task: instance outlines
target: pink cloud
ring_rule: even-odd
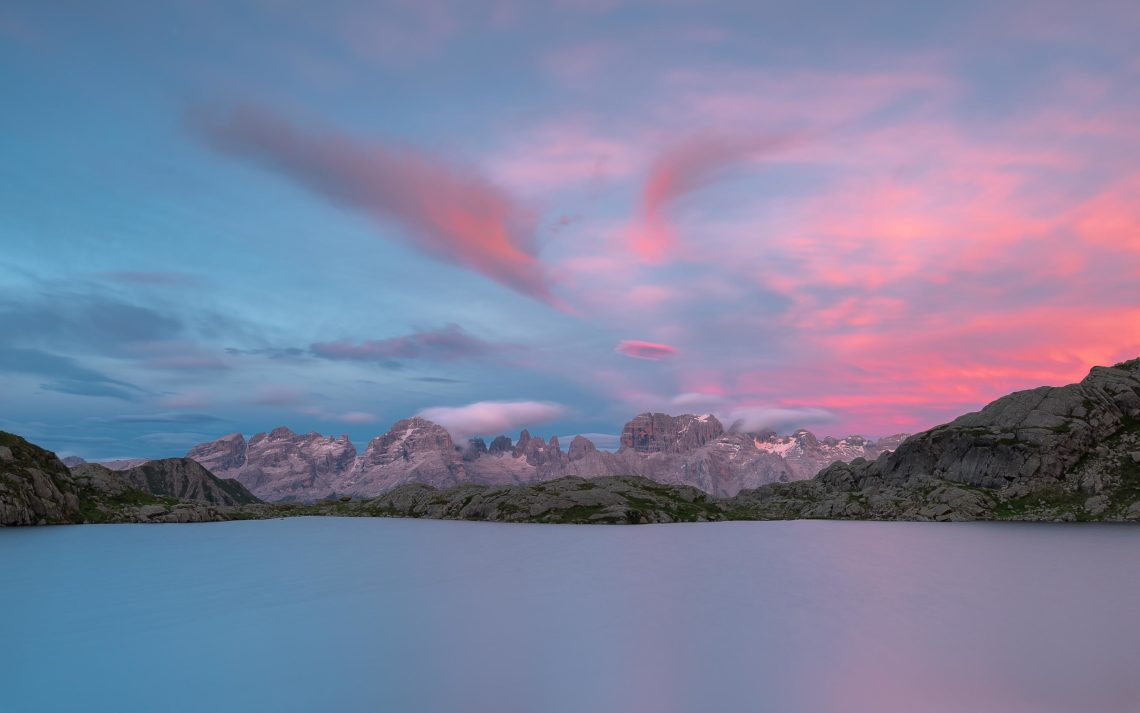
[[[336,419],[342,422],[352,424],[363,424],[375,422],[377,419],[375,415],[370,413],[359,411],[350,411],[339,415]]]
[[[641,259],[651,263],[659,263],[676,242],[674,231],[665,212],[679,199],[697,190],[715,177],[717,173],[760,152],[767,152],[789,145],[789,139],[781,137],[737,136],[705,136],[687,140],[661,154],[654,163],[642,188],[640,211],[640,225],[633,231],[632,248]]]
[[[325,421],[335,421],[352,424],[363,424],[375,422],[377,419],[375,415],[367,412],[359,411],[349,411],[341,413],[331,411],[319,406],[309,406],[298,409],[298,412],[306,414]]]
[[[306,392],[296,388],[287,386],[271,386],[258,387],[253,396],[251,402],[256,405],[273,406],[294,406],[300,404],[306,397]]]
[[[361,211],[380,222],[400,224],[405,230],[403,239],[414,248],[438,260],[468,268],[520,293],[553,304],[558,303],[548,289],[546,270],[536,257],[535,219],[500,189],[477,173],[407,147],[362,143],[330,131],[305,130],[264,109],[245,107],[210,117],[195,117],[195,123],[211,145],[221,151],[269,166],[335,203]]]
[[[549,402],[529,401],[484,401],[457,407],[433,407],[419,411],[419,416],[445,427],[457,440],[476,435],[496,435],[554,420],[565,414],[565,408],[559,404]]]
[[[630,357],[648,360],[660,360],[674,357],[679,351],[675,348],[669,345],[637,340],[621,340],[615,348],[616,352]]]

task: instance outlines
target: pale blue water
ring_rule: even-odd
[[[474,712],[707,711],[938,713],[947,712],[1131,712],[1140,710],[1140,527],[791,522],[614,527],[521,525],[369,519],[316,518],[198,525],[62,527],[0,530],[0,711],[18,713],[45,711],[470,711]]]

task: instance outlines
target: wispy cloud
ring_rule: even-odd
[[[168,423],[191,424],[217,423],[227,420],[210,414],[200,413],[166,412],[155,413],[126,414],[107,417],[93,418],[89,420],[100,422],[111,423]]]
[[[678,200],[704,186],[720,172],[764,152],[769,152],[791,145],[792,139],[784,136],[737,135],[732,136],[709,135],[687,138],[660,154],[654,163],[642,187],[640,224],[634,230],[632,244],[634,252],[647,262],[660,263],[677,242],[667,212]]]
[[[239,107],[227,112],[192,114],[192,124],[217,150],[266,165],[333,202],[360,211],[383,223],[396,223],[404,228],[404,241],[438,260],[466,267],[523,294],[552,304],[557,302],[549,289],[545,268],[536,257],[536,219],[499,188],[473,170],[405,146],[373,144],[352,139],[333,131],[304,129],[263,108]]]
[[[50,380],[40,386],[46,390],[73,395],[114,398],[128,401],[138,399],[146,393],[143,389],[130,383],[110,377],[98,371],[83,366],[73,359],[39,350],[10,347],[0,347],[0,372],[7,371],[44,377]]]
[[[473,336],[457,325],[449,324],[442,328],[416,332],[406,335],[377,340],[367,340],[360,342],[338,341],[316,343],[310,346],[313,354],[326,359],[379,362],[400,359],[421,359],[447,361],[469,358],[485,355],[497,350],[496,346]]]
[[[202,279],[196,276],[183,273],[163,271],[109,271],[98,274],[104,279],[109,281],[135,285],[164,286],[193,286],[201,283]]]

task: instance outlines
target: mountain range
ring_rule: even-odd
[[[416,483],[442,488],[471,484],[496,486],[544,482],[567,476],[587,478],[634,474],[663,484],[690,485],[718,497],[730,497],[747,488],[809,478],[831,462],[875,457],[896,447],[906,436],[898,435],[874,441],[858,436],[819,439],[804,429],[786,437],[772,433],[729,433],[714,415],[643,413],[624,425],[618,452],[601,451],[586,437],[576,436],[564,451],[557,437],[546,440],[523,430],[516,442],[502,434],[488,444],[480,437],[457,445],[444,427],[419,417],[399,421],[387,432],[372,439],[360,454],[346,436],[326,437],[316,433],[298,434],[283,426],[247,439],[237,433],[195,446],[186,455],[222,478],[233,478],[265,501],[313,501],[336,496],[375,497],[403,484]]]
[[[1140,358],[1110,367],[1094,367],[1080,383],[1015,392],[948,423],[912,436],[875,458],[833,462],[814,477],[795,481],[783,459],[786,478],[722,497],[686,484],[661,483],[632,473],[585,478],[572,474],[554,475],[554,468],[589,460],[598,452],[576,438],[567,452],[526,434],[515,444],[496,438],[484,453],[477,442],[457,451],[442,428],[421,419],[402,420],[358,457],[344,438],[299,437],[283,429],[245,441],[239,435],[204,445],[218,463],[240,471],[248,466],[252,445],[276,442],[251,451],[261,464],[246,471],[273,483],[276,473],[262,470],[268,463],[287,475],[298,453],[287,445],[293,437],[323,444],[321,465],[348,475],[345,482],[389,488],[378,497],[342,497],[309,503],[263,503],[238,481],[219,478],[195,459],[179,458],[154,461],[119,472],[93,463],[68,468],[52,453],[11,434],[0,432],[0,525],[87,522],[180,522],[307,515],[424,517],[523,522],[612,523],[785,519],[1140,521]],[[759,462],[811,445],[805,432],[786,437],[726,433],[712,417],[645,414],[631,421],[622,434],[622,450],[598,462],[714,465]],[[447,479],[478,472],[483,458],[502,458],[552,476],[550,480],[488,484]],[[763,459],[732,457],[735,445],[745,451],[745,435]],[[848,438],[828,445],[831,450],[868,446]],[[434,473],[442,475],[441,488],[416,479]],[[702,477],[732,472],[704,470]]]

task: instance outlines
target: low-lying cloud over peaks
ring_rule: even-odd
[[[566,413],[565,407],[557,403],[534,401],[484,401],[457,407],[436,407],[424,409],[416,414],[446,428],[454,438],[461,440],[473,436],[491,436],[515,431],[559,418]]]
[[[755,432],[770,430],[781,433],[814,424],[824,424],[836,422],[837,418],[835,414],[825,409],[815,408],[746,407],[745,407],[739,407],[717,415],[727,430],[738,432]]]
[[[822,408],[806,407],[750,406],[737,406],[732,404],[731,399],[722,395],[696,392],[690,392],[677,395],[671,401],[672,406],[677,410],[701,413],[713,413],[727,430],[738,432],[755,432],[770,430],[782,433],[810,425],[834,423],[837,419],[834,413]]]
[[[549,290],[544,268],[536,256],[536,219],[507,193],[475,171],[399,144],[376,145],[352,139],[334,131],[303,128],[268,110],[246,106],[219,113],[194,113],[191,118],[194,127],[219,151],[265,165],[336,204],[363,212],[376,221],[399,224],[404,230],[403,241],[438,260],[466,267],[520,293],[552,304],[556,302]]]

